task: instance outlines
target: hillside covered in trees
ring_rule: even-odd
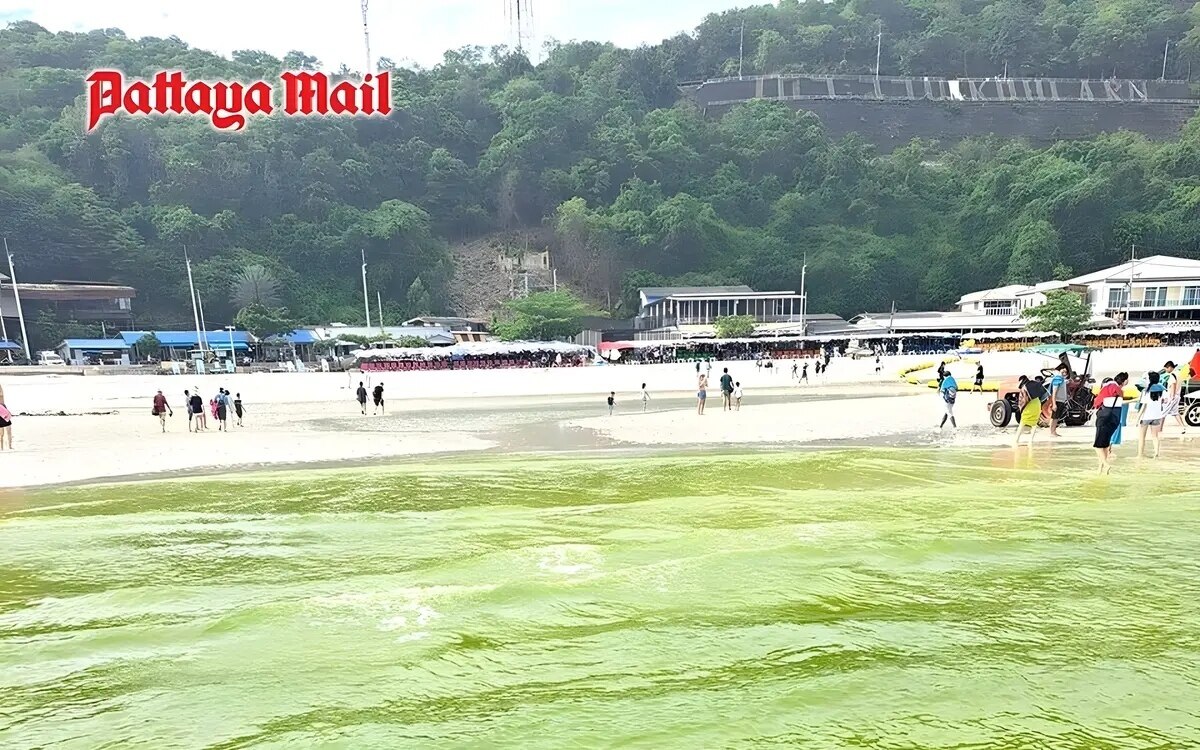
[[[884,72],[949,75],[1033,75],[1158,77],[1169,41],[1168,76],[1187,77],[1200,52],[1200,16],[1188,6],[1154,0],[945,0],[785,0],[708,17],[696,31],[631,51],[593,42],[553,43],[537,66],[511,48],[453,50],[432,70],[393,69],[393,114],[389,119],[262,119],[238,134],[217,133],[202,119],[113,119],[84,136],[83,78],[90,69],[114,66],[139,77],[173,67],[205,79],[274,77],[283,69],[318,68],[320,62],[298,51],[279,59],[254,50],[223,59],[173,38],[132,40],[116,29],[54,34],[20,21],[0,32],[0,230],[20,258],[23,281],[82,278],[118,280],[137,286],[140,325],[181,325],[190,319],[183,251],[190,253],[211,321],[231,320],[246,305],[286,306],[297,320],[362,322],[359,252],[365,250],[390,320],[445,308],[451,244],[503,230],[551,226],[561,278],[619,314],[630,314],[632,289],[653,283],[746,283],[759,288],[795,288],[807,256],[812,310],[843,313],[948,304],[969,289],[1087,270],[1125,258],[1131,246],[1200,258],[1200,125],[1193,124],[1174,142],[1154,145],[1128,133],[1034,149],[1016,142],[969,141],[950,148],[916,141],[884,157],[855,137],[833,141],[814,116],[763,100],[739,106],[721,119],[706,119],[678,92],[677,83],[736,72],[740,23],[746,26],[745,72],[868,72],[874,67],[876,33],[882,23]]]

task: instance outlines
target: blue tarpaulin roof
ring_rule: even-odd
[[[319,340],[313,331],[306,329],[297,329],[286,335],[283,338],[293,345],[303,345],[314,344]]]
[[[19,344],[8,340],[0,340],[0,351],[9,350],[18,350],[22,348]]]
[[[121,331],[120,336],[125,342],[132,345],[148,333],[153,333],[164,348],[181,348],[194,349],[199,348],[199,339],[195,331]],[[238,350],[248,349],[253,340],[247,331],[226,331],[203,331],[206,347],[212,349],[228,349],[231,336],[234,343],[234,348]]]
[[[62,343],[68,348],[74,350],[94,350],[98,351],[121,350],[126,350],[131,347],[121,339],[67,339]]]

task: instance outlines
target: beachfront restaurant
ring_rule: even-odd
[[[120,339],[67,339],[60,343],[56,350],[66,364],[79,366],[88,365],[129,365],[131,345]]]

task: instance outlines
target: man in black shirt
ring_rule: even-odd
[[[374,413],[379,414],[381,410],[385,413],[384,402],[384,388],[381,382],[380,384],[376,385],[373,392],[373,398],[375,409]]]
[[[364,416],[366,413],[366,406],[368,395],[367,389],[365,388],[364,384],[361,380],[356,393],[357,400],[360,405],[361,412]]]
[[[726,367],[720,379],[720,384],[723,396],[724,410],[728,411],[732,409],[733,380]]]
[[[205,406],[203,398],[199,394],[199,390],[197,389],[189,398],[189,412],[194,416],[195,420],[196,432],[206,429],[206,421]]]

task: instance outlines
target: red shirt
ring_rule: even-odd
[[[1093,408],[1100,408],[1105,400],[1116,397],[1117,398],[1123,400],[1123,388],[1114,382],[1110,382],[1103,386],[1098,394],[1094,399]],[[1120,405],[1120,400],[1115,405]]]
[[[157,394],[154,398],[153,402],[154,410],[157,412],[162,412],[167,410],[167,404],[165,396],[161,394]]]

